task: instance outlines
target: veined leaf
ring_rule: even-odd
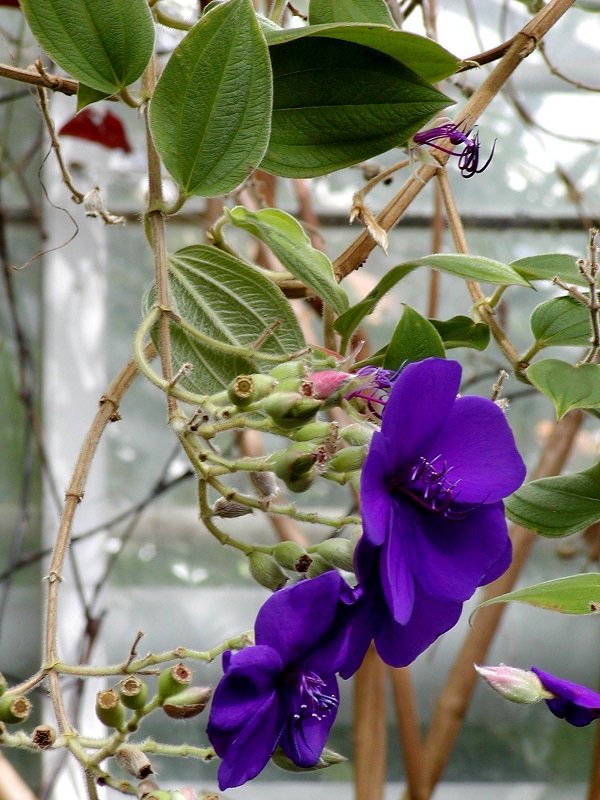
[[[541,479],[525,484],[505,501],[506,514],[513,522],[543,535],[551,537],[560,537],[588,527],[600,519],[600,461],[596,465],[584,471],[567,475]]]
[[[581,615],[597,613],[600,609],[600,573],[585,573],[547,581],[508,593],[499,596],[482,603],[477,607],[476,611],[483,607],[499,603],[518,602],[566,614]]]
[[[150,124],[156,145],[168,171],[187,195],[215,196],[227,193],[239,185],[258,164],[266,150],[269,135],[272,94],[272,82],[268,50],[254,13],[251,0],[230,0],[202,17],[174,51],[158,82],[151,104]]]
[[[466,347],[482,351],[486,349],[490,340],[490,329],[485,323],[477,323],[468,317],[460,315],[447,320],[428,319],[440,336],[446,350],[461,347]]]
[[[556,359],[546,359],[530,365],[526,371],[527,376],[532,383],[554,403],[559,420],[570,408],[587,408],[600,410],[600,365],[594,364],[585,364],[574,366]]]
[[[437,112],[453,102],[404,65],[390,56],[359,44],[327,38],[304,37],[269,48],[273,72],[274,86],[272,128],[268,151],[260,167],[268,172],[285,177],[309,177],[326,174],[360,162],[402,144]]]
[[[299,222],[294,217],[278,209],[263,209],[253,212],[240,205],[230,210],[226,210],[228,219],[236,226],[248,231],[266,244],[289,271],[311,289],[338,313],[343,313],[348,307],[348,300],[345,292],[336,282],[331,262],[324,253],[314,248]]]
[[[592,331],[590,311],[573,297],[569,295],[551,299],[541,304],[534,309],[531,318],[531,329],[540,348],[552,346],[584,346],[590,344]]]
[[[182,248],[169,258],[169,285],[171,301],[175,312],[200,333],[214,341],[250,349],[275,322],[281,323],[261,343],[258,353],[276,356],[285,356],[305,348],[305,341],[294,314],[282,293],[266,278],[249,265],[213,247],[199,245]],[[182,386],[200,394],[211,394],[226,387],[237,375],[250,372],[265,371],[264,361],[248,359],[226,352],[196,338],[175,323],[171,323],[172,362],[175,372],[186,362],[192,363],[192,371],[181,379]],[[151,297],[146,302],[146,311],[152,301]]]
[[[326,24],[343,22],[360,23],[371,23],[380,24],[392,27],[396,27],[385,0],[311,0],[309,8],[309,21],[310,25]]]
[[[433,325],[410,306],[404,305],[403,313],[395,329],[387,349],[383,366],[387,369],[398,370],[403,363],[419,361],[429,357],[445,358],[445,350],[441,337]]]
[[[87,106],[104,99],[110,95],[108,93],[99,91],[88,86],[80,82],[78,87],[77,96],[77,104],[76,111],[79,112]]]
[[[519,259],[511,263],[511,267],[523,277],[530,281],[541,280],[553,281],[554,277],[558,277],[565,282],[587,286],[587,283],[577,268],[578,257],[566,254],[544,254]]]
[[[154,25],[146,0],[67,0],[21,0],[21,5],[34,36],[54,61],[72,76],[98,92],[112,94],[136,81],[142,74],[152,55],[154,47]]]

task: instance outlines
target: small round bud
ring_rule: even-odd
[[[149,777],[155,773],[148,758],[144,752],[137,747],[130,745],[121,745],[115,752],[115,757],[120,767],[131,775],[140,780]]]
[[[310,397],[306,397],[296,392],[274,392],[262,402],[262,408],[282,430],[291,430],[303,426],[313,418],[322,406],[322,401]]]
[[[316,553],[326,561],[330,565],[335,568],[347,571],[353,571],[353,563],[354,547],[349,540],[342,538],[333,538],[320,543],[316,548]]]
[[[253,509],[242,503],[222,497],[214,503],[212,510],[212,515],[222,518],[235,518],[251,514],[253,513]]]
[[[354,423],[340,429],[339,436],[346,441],[349,445],[356,446],[362,446],[370,444],[374,429],[368,427],[360,423]]]
[[[149,800],[156,797],[156,793],[161,791],[158,783],[154,777],[149,776],[140,781],[137,787],[137,791],[136,792],[138,800]]]
[[[157,693],[160,704],[166,699],[183,691],[190,683],[192,676],[192,671],[181,662],[173,666],[162,671],[159,676]]]
[[[267,396],[277,386],[277,381],[272,377],[258,373],[253,375],[240,375],[230,384],[227,390],[228,396],[232,403],[242,408]]]
[[[316,442],[320,442],[324,440],[329,440],[336,441],[338,433],[338,424],[334,422],[317,422],[308,423],[308,424],[292,432],[290,436],[294,441],[301,442],[311,441]]]
[[[320,447],[311,442],[299,442],[283,450],[277,451],[268,457],[268,464],[279,478],[285,481],[295,481],[311,471],[314,464],[322,457]]]
[[[300,493],[307,491],[312,485],[315,479],[319,476],[319,472],[314,469],[307,473],[306,473],[295,480],[289,480],[285,482],[287,487],[291,492]]]
[[[278,364],[269,371],[269,375],[280,382],[288,378],[300,378],[304,376],[305,372],[303,362],[298,360],[294,360],[279,364]]]
[[[177,719],[187,719],[196,716],[202,712],[206,706],[212,694],[212,689],[209,687],[191,687],[178,694],[170,697],[162,706],[163,710],[170,718]]]
[[[311,554],[312,561],[306,573],[309,578],[314,578],[332,569],[329,563],[319,555],[315,553],[316,554]]]
[[[329,469],[339,473],[345,473],[355,471],[361,469],[366,457],[366,451],[364,447],[356,446],[352,446],[344,448],[333,457],[329,463]]]
[[[122,679],[119,684],[119,695],[122,702],[128,709],[137,710],[143,708],[146,703],[147,695],[147,686],[134,675],[131,675]]]
[[[347,759],[343,756],[331,750],[324,748],[318,761],[313,766],[306,768],[297,766],[286,754],[282,747],[277,747],[271,758],[272,762],[281,769],[291,772],[310,772],[326,768],[333,765],[345,762]]]
[[[30,702],[25,695],[19,695],[17,696],[5,696],[0,699],[0,721],[9,724],[17,724],[22,722],[28,718],[32,707]]]
[[[354,376],[348,373],[335,370],[324,370],[307,375],[313,386],[314,397],[324,400],[339,401],[347,384]]]
[[[291,541],[285,541],[276,545],[273,551],[273,555],[278,564],[285,569],[296,571],[298,560],[306,555],[306,550],[302,546],[295,542]]]
[[[55,729],[47,725],[38,725],[33,731],[31,737],[33,744],[40,749],[44,750],[52,746],[56,740],[57,736]]]
[[[5,677],[1,672],[0,674],[0,696],[4,694],[4,693],[8,687],[7,681]]]
[[[103,724],[110,728],[121,729],[125,721],[125,708],[118,695],[113,689],[100,691],[96,696],[96,706],[95,710],[98,718]]]
[[[279,489],[277,482],[273,473],[269,471],[259,472],[250,472],[250,478],[259,496],[265,499],[272,499],[279,493]]]
[[[271,556],[257,551],[252,551],[248,556],[250,572],[253,578],[261,585],[273,591],[275,591],[283,587],[288,579],[285,574]]]

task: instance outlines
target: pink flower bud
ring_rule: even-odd
[[[321,400],[327,399],[337,391],[351,379],[356,376],[336,370],[324,370],[308,375],[307,378],[312,382],[313,388],[313,396]]]
[[[530,671],[501,664],[497,666],[474,666],[479,675],[495,690],[509,701],[524,704],[532,704],[549,698],[553,696],[546,690],[537,675]]]

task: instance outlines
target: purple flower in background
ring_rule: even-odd
[[[355,377],[364,380],[360,386],[345,395],[346,400],[357,399],[364,401],[369,412],[379,419],[381,419],[389,394],[400,372],[368,365],[360,369],[355,373]]]
[[[266,765],[278,744],[297,767],[311,767],[318,761],[336,715],[339,697],[336,676],[337,671],[346,678],[358,668],[370,641],[371,631],[363,610],[356,603],[356,594],[336,572],[328,572],[316,578],[276,592],[268,599],[259,612],[255,626],[255,645],[234,654],[228,652],[223,655],[224,675],[215,692],[207,732],[213,747],[222,760],[218,775],[220,790],[238,786],[255,777]]]
[[[432,358],[406,366],[395,382],[385,408],[380,432],[374,433],[361,476],[361,500],[364,535],[355,557],[356,569],[365,595],[375,612],[379,632],[375,636],[376,647],[386,662],[394,666],[406,665],[458,620],[462,604],[478,587],[500,576],[510,564],[511,552],[502,499],[517,489],[525,477],[525,468],[504,415],[492,401],[479,397],[457,397],[462,370],[458,362]]]
[[[560,678],[532,666],[531,670],[537,675],[545,689],[555,696],[545,701],[553,714],[558,717],[577,727],[584,727],[600,717],[600,693],[580,685]]]
[[[487,161],[480,168],[479,163],[480,140],[478,132],[473,133],[473,129],[466,131],[461,130],[460,125],[452,122],[447,122],[437,126],[425,129],[414,134],[411,142],[418,147],[426,145],[452,156],[458,157],[458,166],[463,177],[468,178],[485,170],[491,162],[495,148],[495,141]],[[437,143],[444,139],[448,139],[452,145],[465,145],[461,151],[451,150]]]

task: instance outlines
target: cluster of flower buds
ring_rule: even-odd
[[[190,686],[192,675],[191,670],[181,662],[162,671],[159,677],[157,694],[159,703],[167,715],[174,719],[186,719],[194,717],[201,713],[207,705],[212,693],[210,687],[202,687]]]

